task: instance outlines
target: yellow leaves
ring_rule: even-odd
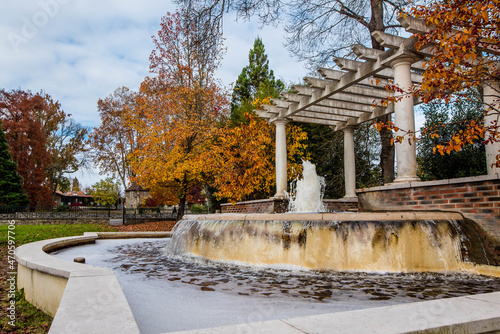
[[[434,28],[427,33],[414,35],[418,40],[416,44],[417,49],[425,46],[432,45],[433,56],[425,65],[423,74],[424,78],[420,89],[416,93],[426,102],[441,99],[449,100],[451,94],[458,94],[465,89],[476,87],[491,79],[491,72],[484,69],[482,65],[491,62],[498,63],[498,57],[493,54],[486,53],[481,50],[486,46],[489,48],[498,49],[500,42],[500,26],[498,18],[500,14],[499,0],[479,0],[477,1],[438,1],[426,7],[422,6],[414,6],[410,12],[412,16],[418,17],[428,22]]]
[[[266,197],[272,195],[271,191],[275,183],[275,169],[274,165],[275,153],[275,128],[253,114],[247,114],[248,124],[241,124],[235,128],[227,126],[220,129],[214,137],[206,158],[214,179],[213,184],[218,190],[216,197],[220,199],[226,198],[233,203],[239,201],[247,199],[251,196]],[[303,151],[306,145],[304,143],[308,135],[297,126],[287,125],[287,147],[289,162],[289,179],[295,178],[296,174],[291,170],[298,170],[299,163],[304,156]]]
[[[252,106],[257,109],[262,110],[262,105],[271,105],[271,100],[272,96],[268,96],[263,98],[255,97],[252,102]]]
[[[481,14],[484,21],[488,21],[488,12],[486,11],[486,7],[483,7],[481,11]]]

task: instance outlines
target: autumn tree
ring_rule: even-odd
[[[128,123],[137,133],[137,147],[131,155],[131,166],[136,175],[135,179],[140,184],[151,189],[152,193],[164,193],[174,195],[179,205],[178,218],[183,217],[186,200],[191,189],[196,188],[205,183],[206,172],[209,167],[204,159],[209,139],[217,128],[219,119],[223,114],[227,114],[227,96],[219,87],[213,76],[214,71],[218,67],[221,54],[221,46],[218,42],[213,44],[210,37],[218,31],[207,31],[202,21],[190,21],[188,12],[182,13],[168,14],[162,18],[159,34],[152,39],[156,47],[150,55],[150,71],[155,75],[145,79],[141,86],[135,113],[129,117]]]
[[[99,181],[94,184],[90,187],[89,192],[95,202],[103,206],[107,206],[109,207],[117,204],[120,198],[120,191],[118,183],[114,181],[112,177],[107,178]]]
[[[133,174],[130,163],[130,155],[134,150],[136,146],[137,135],[133,128],[126,123],[127,115],[131,113],[136,107],[136,99],[139,93],[132,91],[126,87],[120,87],[114,91],[114,93],[104,99],[98,99],[98,110],[101,121],[100,125],[94,128],[89,137],[89,143],[91,147],[91,157],[95,165],[99,170],[102,175],[111,175],[120,181],[123,188],[126,189]]]
[[[465,1],[450,1],[437,1],[428,6],[416,6],[402,16],[408,20],[421,19],[425,23],[414,35],[412,40],[416,51],[428,57],[423,64],[424,70],[421,84],[415,85],[408,92],[395,85],[389,88],[400,96],[411,95],[416,96],[426,103],[443,103],[455,105],[459,108],[461,104],[475,104],[476,108],[481,105],[482,109],[475,118],[465,120],[460,127],[450,127],[451,133],[445,140],[441,139],[440,127],[432,126],[423,128],[421,137],[432,139],[436,144],[433,148],[434,152],[443,155],[461,151],[465,147],[473,146],[481,139],[485,145],[500,142],[499,121],[500,113],[500,12],[497,0]],[[486,147],[487,154],[496,161],[486,168],[500,168],[500,152],[494,148]],[[396,137],[396,141],[409,140],[420,140],[419,136],[404,129],[399,129],[408,135]],[[392,128],[397,129],[392,123],[387,125]],[[470,93],[477,91],[481,94]],[[395,96],[392,100],[399,98]]]
[[[275,191],[275,128],[252,113],[245,113],[246,121],[235,127],[228,125],[220,129],[213,142],[207,160],[212,168],[214,179],[212,184],[216,187],[215,196],[220,199],[224,198],[233,203],[238,201],[267,198],[273,195]],[[301,159],[306,157],[305,151],[307,134],[299,127],[289,124],[287,128],[288,180],[294,179],[301,171]]]
[[[214,137],[207,160],[212,168],[211,176],[213,177],[214,194],[219,200],[224,199],[234,202],[239,201],[266,198],[272,196],[275,191],[275,127],[255,115],[254,109],[262,109],[262,104],[271,104],[270,99],[279,97],[279,93],[284,89],[284,84],[275,78],[274,73],[269,67],[269,63],[262,39],[256,38],[253,48],[249,52],[249,64],[243,68],[237,80],[232,94],[231,113],[231,119],[227,124],[219,129]],[[297,125],[287,124],[288,177],[294,179],[301,170],[301,160],[305,155],[305,147],[304,142],[307,136]]]
[[[485,107],[485,121],[483,125],[479,118],[470,120],[465,128],[453,133],[449,141],[445,143],[436,145],[436,151],[443,154],[461,150],[464,145],[473,143],[480,138],[484,138],[485,143],[495,142],[500,140],[498,128],[500,93],[498,82],[500,81],[500,8],[497,0],[488,0],[466,1],[451,0],[447,1],[437,1],[428,6],[416,6],[409,13],[415,17],[424,20],[429,28],[427,32],[415,34],[417,42],[415,46],[417,50],[430,50],[431,58],[425,63],[422,84],[414,88],[412,93],[420,97],[424,102],[441,101],[448,103],[455,103],[473,99],[482,95],[466,94],[471,90],[483,91],[482,98],[475,101],[482,104],[484,99],[490,101]],[[497,155],[497,166],[500,167],[500,155]]]
[[[51,159],[51,164],[47,167],[46,172],[52,187],[52,193],[54,196],[56,189],[64,189],[68,182],[67,175],[72,174],[88,164],[86,154],[88,150],[86,144],[85,138],[88,131],[80,124],[74,121],[71,114],[66,113],[62,108],[60,102],[55,100],[47,93],[41,92],[39,95],[43,97],[48,108],[38,110],[37,118],[42,125],[42,131],[45,135],[46,139],[46,147]]]
[[[18,171],[23,179],[23,187],[29,198],[31,206],[52,206],[51,186],[50,181],[47,177],[46,172],[51,163],[51,158],[46,146],[46,136],[43,132],[42,125],[37,116],[47,109],[47,102],[39,95],[34,95],[30,92],[20,90],[16,90],[9,92],[2,89],[0,92],[0,115],[12,158],[18,164]]]
[[[21,177],[17,171],[17,164],[12,159],[9,148],[2,125],[2,121],[0,119],[0,198],[0,206],[25,206],[29,204],[29,200],[23,189]]]
[[[319,0],[250,0],[246,1],[226,0],[175,0],[175,2],[195,11],[198,16],[211,18],[212,26],[221,27],[224,14],[230,11],[237,12],[237,17],[248,21],[251,17],[258,17],[263,24],[271,24],[284,23],[287,34],[287,46],[289,51],[299,59],[307,62],[310,69],[314,70],[319,66],[334,66],[333,59],[337,56],[352,56],[351,47],[356,44],[362,44],[378,50],[384,49],[378,41],[370,35],[373,31],[397,33],[400,25],[396,18],[399,11],[410,2],[402,0],[372,0],[368,1],[348,0],[325,1]],[[382,172],[382,177],[385,183],[391,182],[394,178],[394,147],[391,143],[392,137],[392,132],[385,128],[380,131],[381,142],[380,165]],[[390,116],[384,116],[380,119],[385,122],[390,120]]]

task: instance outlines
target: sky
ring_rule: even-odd
[[[167,0],[85,0],[23,0],[19,1],[3,1],[0,13],[0,87],[7,90],[20,89],[35,92],[43,90],[61,103],[63,109],[79,123],[87,127],[98,126],[97,100],[108,96],[123,85],[136,90],[149,71],[149,56],[153,48],[151,36],[159,31],[161,17],[167,13],[176,11],[176,6]],[[256,37],[260,36],[263,40],[270,64],[277,77],[287,82],[298,82],[308,73],[304,65],[291,57],[283,45],[285,33],[281,27],[266,27],[262,30],[257,22],[236,22],[234,16],[228,15],[224,23],[224,34],[227,51],[217,75],[225,86],[230,87],[248,61],[248,54]],[[102,178],[96,171],[89,170],[75,174],[82,185],[90,185]]]
[[[8,90],[19,89],[37,92],[43,90],[61,103],[63,109],[79,123],[87,127],[98,126],[100,121],[97,110],[97,101],[112,94],[114,90],[122,86],[137,89],[142,81],[149,73],[149,56],[153,48],[151,36],[159,31],[161,17],[167,13],[176,11],[176,6],[167,0],[85,0],[22,0],[18,1],[3,1],[0,13],[0,88]],[[248,64],[248,54],[257,35],[263,39],[270,65],[277,77],[288,83],[297,83],[308,74],[304,64],[296,61],[283,46],[285,33],[282,27],[262,27],[256,22],[235,21],[235,15],[227,15],[224,24],[225,47],[227,51],[217,75],[229,90],[243,68]],[[89,186],[103,178],[95,169],[80,171],[74,174],[83,186]],[[417,129],[423,123],[423,115],[416,113]]]

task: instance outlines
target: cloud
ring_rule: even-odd
[[[98,126],[97,100],[111,95],[116,88],[123,86],[136,90],[149,72],[149,56],[153,48],[151,37],[159,30],[161,17],[168,12],[175,12],[175,7],[171,2],[163,0],[138,1],[134,0],[88,0],[84,1],[68,0],[24,0],[20,1],[4,1],[0,15],[0,87],[7,90],[20,89],[36,92],[43,90],[59,101],[66,112],[71,113],[77,122],[89,127]],[[242,69],[248,62],[248,54],[257,35],[262,37],[269,57],[270,67],[278,78],[296,82],[307,73],[304,67],[293,60],[283,46],[284,31],[278,27],[266,27],[261,30],[256,22],[235,22],[235,15],[228,14],[224,23],[227,52],[217,75],[226,86],[235,81]],[[93,184],[97,174],[92,174],[82,180],[83,184]]]
[[[151,36],[158,32],[161,16],[176,9],[172,3],[162,0],[141,2],[130,0],[85,1],[67,0],[24,0],[4,3],[0,19],[0,63],[2,69],[0,73],[0,87],[7,89],[28,89],[36,92],[43,89],[61,102],[63,108],[79,122],[87,126],[96,126],[99,121],[96,107],[97,99],[106,97],[122,85],[136,90],[140,83],[148,73],[149,55],[153,47]],[[306,72],[290,58],[282,43],[284,33],[281,28],[267,27],[261,31],[255,22],[235,22],[235,15],[228,14],[225,21],[225,32],[227,53],[217,74],[225,85],[234,82],[241,70],[248,62],[248,53],[256,36],[261,36],[265,43],[271,66],[277,76],[289,80],[298,81]]]

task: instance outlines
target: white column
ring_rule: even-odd
[[[344,135],[344,167],[345,189],[345,194],[344,198],[357,198],[355,191],[356,184],[355,169],[355,160],[354,137],[354,127],[348,127],[343,129]]]
[[[492,125],[492,122],[496,122],[500,125],[499,113],[498,110],[500,110],[500,82],[492,82],[487,85],[483,85],[483,96],[484,108],[486,113],[485,118],[485,126],[489,126]],[[494,142],[488,143],[485,147],[486,153],[486,157],[487,169],[488,175],[492,175],[500,172],[500,168],[495,167],[496,161],[496,157],[500,152],[500,142]]]
[[[408,137],[405,137],[402,143],[396,143],[397,178],[393,182],[408,182],[421,180],[416,176],[416,146],[414,141],[408,142]],[[395,109],[395,126],[406,131],[415,131],[415,125],[413,105],[413,97],[411,93],[407,93],[400,101],[395,102],[394,111]],[[394,61],[392,65],[394,70],[394,84],[406,92],[410,92],[412,87],[410,67],[411,63],[411,59],[399,59]],[[403,136],[405,133],[401,131],[397,131],[396,136]],[[396,91],[395,96],[399,95]]]
[[[285,192],[287,189],[287,158],[286,135],[286,124],[289,122],[285,120],[278,120],[274,122],[276,129],[276,146],[275,150],[276,158],[276,193],[274,198],[285,198]]]

